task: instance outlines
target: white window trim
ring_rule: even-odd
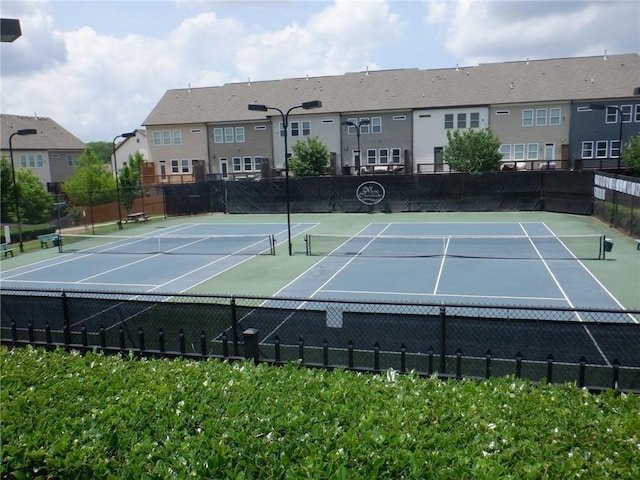
[[[581,151],[581,158],[585,159],[589,159],[594,158],[594,142],[592,141],[584,141],[582,142]],[[592,153],[589,155],[585,155],[585,151],[589,151]]]

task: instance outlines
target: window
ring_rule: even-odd
[[[533,110],[531,109],[526,109],[522,111],[522,126],[524,127],[528,127],[533,126]]]
[[[292,137],[296,137],[299,136],[299,131],[300,133],[299,126],[299,122],[291,122],[290,125],[290,133]]]
[[[608,149],[607,146],[608,142],[606,141],[597,141],[596,144],[596,158],[606,158]]]
[[[245,157],[243,157],[243,167],[244,171],[252,171],[253,169],[253,158],[249,156]]]
[[[622,105],[620,108],[622,116],[622,122],[625,123],[630,123],[632,120],[632,105]]]
[[[518,161],[519,160],[524,160],[524,151],[525,145],[523,144],[514,144],[514,160]]]
[[[334,120],[332,119],[324,119],[320,122],[323,124],[333,124],[334,122]]]
[[[233,157],[232,160],[232,168],[234,172],[240,172],[242,171],[241,158],[239,157]]]
[[[612,140],[610,143],[610,158],[618,158],[620,154],[620,147],[619,140]]]
[[[179,160],[175,159],[171,159],[173,160],[170,160],[170,172],[173,174],[178,174],[179,172]]]
[[[311,132],[310,131],[310,122],[308,121],[303,121],[302,124],[302,135],[305,136],[309,136]]]
[[[389,158],[389,150],[386,148],[383,148],[379,149],[379,163],[384,164],[388,164]]]
[[[171,145],[171,141],[172,139],[171,135],[171,131],[164,131],[162,132],[163,140],[163,145]]]
[[[371,120],[371,133],[376,134],[382,133],[382,118],[380,117],[372,117]]]
[[[284,137],[284,127],[282,122],[279,122],[279,133],[280,137]]]
[[[454,123],[454,118],[453,114],[445,114],[444,119],[444,128],[447,129],[453,129]]]
[[[44,165],[43,158],[41,154],[40,154],[36,156],[36,165],[39,167],[43,167]]]
[[[471,113],[470,114],[470,128],[479,128],[480,124],[480,117],[479,112],[473,112]]]
[[[391,159],[392,163],[401,163],[401,149],[399,148],[392,148],[391,151]]]
[[[183,159],[180,161],[181,167],[181,173],[189,173],[190,171],[190,164],[189,160]]]
[[[546,126],[547,124],[547,110],[545,109],[536,109],[536,126]]]
[[[397,115],[392,117],[394,121],[397,121],[406,120],[406,115]]]
[[[500,146],[500,152],[502,155],[502,161],[506,161],[511,159],[511,145],[509,144],[503,144],[501,145]]]
[[[527,145],[527,160],[537,160],[538,158],[538,144],[536,143],[531,143]]]
[[[190,133],[194,134],[198,134],[202,133],[202,129],[198,129],[200,128],[196,129],[192,129],[191,128]]]
[[[71,167],[72,167],[74,163],[73,162],[73,157],[71,154],[67,154],[66,157],[67,165]],[[26,159],[25,161],[25,168],[26,166]]]
[[[510,111],[508,110],[498,110],[494,113],[498,116],[506,115],[510,115]]]
[[[640,104],[636,104],[635,106],[634,121],[636,122],[640,122]]]
[[[217,143],[224,143],[223,130],[223,128],[214,128],[214,142]]]
[[[457,116],[457,128],[462,129],[466,128],[466,122],[467,124],[466,117],[466,113],[459,113]]]
[[[244,143],[245,141],[245,134],[244,127],[236,127],[235,130],[235,134],[236,138],[235,139],[237,143]]]
[[[355,125],[357,124],[357,119],[353,118],[349,118],[348,120],[347,118],[347,134],[350,135],[355,135],[357,134],[357,130]]]
[[[153,144],[154,146],[158,146],[162,144],[161,133],[160,131],[153,131],[152,135],[153,139]]]
[[[608,123],[617,123],[618,121],[618,113],[617,108],[611,107],[606,107],[605,122]]]
[[[262,156],[258,156],[254,157],[254,170],[259,171],[261,171],[262,170],[263,158]]]
[[[550,108],[549,111],[549,125],[553,125],[556,126],[561,124],[561,108]]]
[[[370,120],[369,118],[362,118],[359,120],[360,130],[361,134],[369,134],[370,132],[370,123],[367,123],[363,124],[363,121]]]
[[[261,131],[266,130],[266,126],[264,125],[260,125],[258,126],[254,126],[254,130],[257,131]]]
[[[25,155],[20,155],[20,167],[22,168],[26,168],[27,166],[27,156]],[[69,166],[72,166],[72,163],[69,163]]]
[[[593,148],[594,146],[593,141],[584,141],[586,142],[582,142],[582,145],[581,158],[586,159],[594,158],[593,157]]]
[[[376,150],[374,149],[367,149],[367,164],[371,165],[376,163]]]
[[[224,137],[225,143],[234,143],[234,131],[233,127],[225,127],[224,130]]]
[[[174,130],[173,133],[173,144],[176,145],[181,145],[182,143],[181,131],[179,130]]]

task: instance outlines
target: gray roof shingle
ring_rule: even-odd
[[[18,130],[34,128],[39,132],[35,135],[22,136],[18,147],[22,150],[85,150],[86,144],[80,140],[49,117],[36,117],[4,114],[0,114],[0,126],[1,131],[0,142],[2,150],[9,150],[9,137]],[[13,143],[14,149],[16,148],[16,141],[14,137]]]
[[[632,96],[634,88],[640,87],[640,56],[634,53],[619,55],[553,59],[484,64],[468,67],[423,70],[407,69],[348,73],[341,75],[226,84],[221,86],[168,90],[143,122],[147,126],[174,124],[241,121],[263,119],[265,113],[246,110],[249,103],[265,104],[283,109],[310,100],[321,100],[324,106],[314,113],[361,112],[453,107],[457,106],[624,98]]]

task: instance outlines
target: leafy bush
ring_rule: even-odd
[[[94,354],[83,355],[27,349],[9,350],[0,348],[2,387],[0,394],[2,405],[2,478],[261,478],[439,478],[640,478],[640,396],[611,393],[596,396],[572,386],[537,385],[511,378],[443,382],[389,372],[377,376],[340,371],[308,370],[291,364],[283,368],[236,363],[125,359]]]

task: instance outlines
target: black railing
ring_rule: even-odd
[[[594,390],[612,388],[627,391],[640,391],[640,311],[480,305],[449,305],[304,299],[174,294],[114,293],[2,289],[1,343],[8,346],[30,345],[51,349],[59,347],[83,351],[96,350],[109,354],[126,354],[136,357],[248,359],[278,365],[294,361],[304,366],[331,369],[338,368],[375,373],[393,370],[402,373],[412,371],[420,375],[444,378],[484,378],[508,375],[557,383],[571,382]]]

